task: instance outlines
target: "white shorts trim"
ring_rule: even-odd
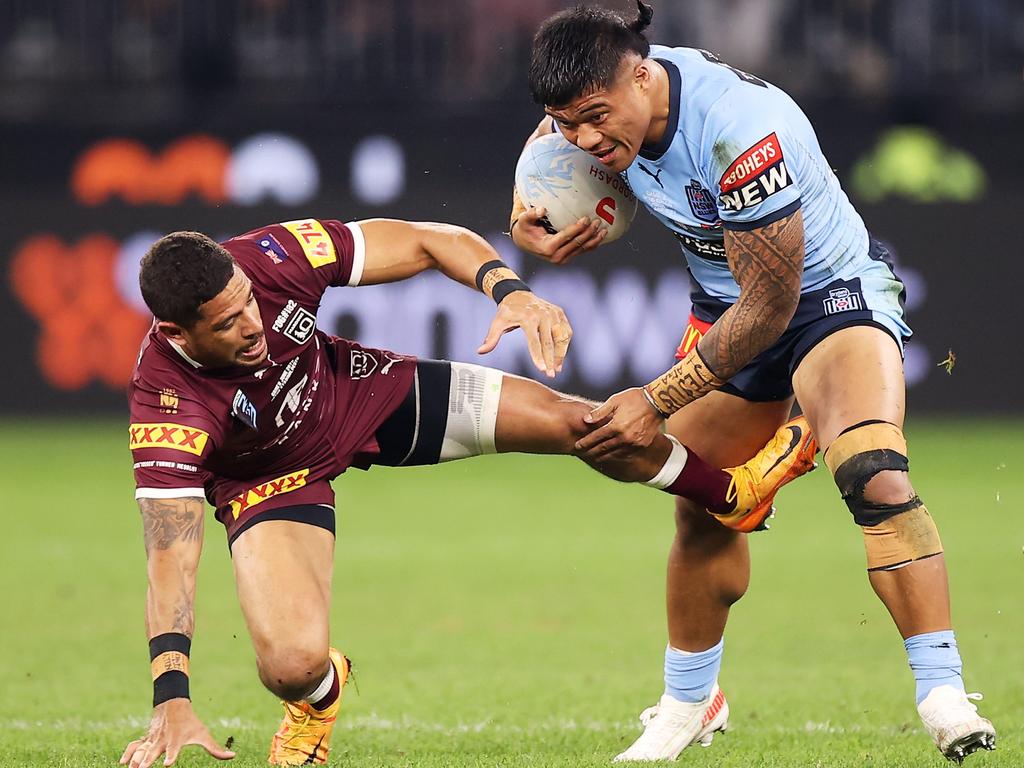
[[[203,488],[138,488],[135,492],[135,500],[146,498],[157,499],[189,498],[196,497],[205,498],[205,492]]]
[[[351,273],[347,284],[350,288],[359,285],[364,270],[366,249],[364,236],[358,224],[354,222],[349,222],[344,225],[348,228],[352,235],[353,239],[353,260]]]

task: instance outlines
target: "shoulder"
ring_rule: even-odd
[[[211,385],[189,367],[185,359],[175,360],[168,351],[169,343],[155,338],[155,331],[141,354],[128,391],[130,416],[133,427],[137,425],[186,429],[199,429],[207,436],[219,431],[219,420],[215,413],[215,405],[219,398]],[[158,436],[163,435],[165,443],[171,437],[161,429],[149,434],[150,439],[159,442]],[[144,441],[144,434],[133,435],[133,443]],[[183,436],[175,433],[176,438]]]
[[[308,284],[310,288],[320,292],[326,285],[357,284],[361,273],[364,247],[361,233],[358,226],[331,219],[306,218],[268,225],[245,233],[222,243],[256,284],[271,288],[286,284],[293,288],[297,285]]]

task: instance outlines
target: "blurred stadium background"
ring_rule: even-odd
[[[0,381],[0,499],[14,525],[0,571],[19,628],[6,630],[0,671],[12,687],[0,715],[0,764],[108,764],[113,747],[136,730],[147,714],[142,630],[143,562],[132,498],[123,391],[148,319],[136,288],[137,259],[158,235],[176,228],[227,236],[267,223],[304,217],[353,219],[380,216],[456,222],[482,232],[542,295],[565,306],[577,335],[558,387],[599,397],[664,369],[686,320],[686,274],[672,238],[641,214],[626,238],[565,269],[525,260],[504,235],[515,159],[540,113],[525,89],[531,35],[542,18],[570,4],[549,0],[5,0],[0,6],[0,308],[5,369]],[[1024,435],[1020,219],[1024,206],[1024,6],[1017,0],[664,0],[656,2],[652,41],[703,47],[791,92],[814,120],[824,150],[873,233],[891,243],[906,283],[914,339],[908,348],[910,436],[934,465],[917,476],[951,544],[955,603],[973,623],[960,632],[1007,731],[1011,751],[1022,743],[1008,727],[1022,717],[1020,617]],[[662,498],[594,483],[569,463],[508,460],[449,467],[428,476],[380,473],[352,479],[344,574],[342,625],[381,684],[353,716],[374,733],[352,748],[404,763],[402,740],[464,739],[470,752],[547,750],[545,764],[561,764],[560,745],[601,765],[634,731],[624,723],[657,692],[663,560],[671,528]],[[900,742],[916,725],[903,697],[910,682],[886,619],[864,584],[858,538],[823,476],[783,494],[791,518],[760,549],[780,597],[762,581],[735,631],[780,633],[769,650],[747,638],[735,647],[789,672],[741,666],[727,682],[751,698],[793,710],[777,732],[764,724],[720,765],[754,765],[752,756],[790,741],[789,725],[826,748],[852,743],[848,765],[862,765],[875,733]],[[323,329],[408,353],[473,361],[492,311],[489,302],[435,275],[404,284],[330,293],[318,318]],[[225,717],[235,733],[273,729],[274,710],[256,682],[219,537],[211,525],[204,627],[209,626],[205,712]],[[838,648],[851,663],[823,715],[777,693],[802,662],[809,680],[836,674],[804,659],[821,646]],[[11,751],[22,735],[55,714],[40,705],[58,682],[103,697],[91,711],[60,710],[62,741]],[[774,610],[787,600],[808,599],[805,567],[816,569],[815,588],[839,601],[823,615],[853,629],[825,629],[805,612]],[[495,716],[485,705],[494,679],[537,709],[498,714],[496,731],[460,727]],[[529,375],[525,349],[509,336],[486,362]],[[422,696],[392,743],[375,712],[401,720],[410,705],[388,683]],[[930,749],[917,732],[908,750],[877,765],[921,764]],[[582,701],[603,685],[597,712],[563,702],[551,683]],[[882,687],[857,686],[882,654]],[[861,704],[876,695],[892,696],[873,720]],[[95,668],[63,659],[69,646],[81,660],[102,646]],[[509,643],[532,668],[522,676],[508,659]],[[829,717],[854,721],[853,731],[830,730]],[[446,676],[442,694],[429,687],[430,671]],[[978,765],[1018,765],[1006,752]],[[791,764],[810,765],[815,747]],[[380,483],[406,489],[392,498]]]

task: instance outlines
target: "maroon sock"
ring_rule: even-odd
[[[340,690],[340,677],[337,669],[332,660],[331,662],[334,672],[334,678],[331,686],[327,694],[322,698],[315,702],[311,701],[309,702],[312,707],[319,711],[324,711],[336,702],[339,696]]]
[[[733,511],[734,505],[727,500],[728,491],[732,476],[723,470],[713,467],[702,459],[687,446],[687,460],[677,479],[664,489],[668,493],[688,498],[704,506],[710,511],[717,514],[726,514]]]

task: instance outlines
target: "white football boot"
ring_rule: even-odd
[[[640,720],[645,729],[642,735],[627,749],[614,758],[614,762],[675,760],[685,747],[698,743],[704,747],[710,746],[715,731],[727,731],[729,710],[724,694],[716,683],[707,699],[694,703],[681,702],[666,694],[662,696],[658,704],[643,711]]]
[[[965,693],[949,684],[935,687],[918,706],[918,712],[927,731],[940,751],[946,758],[959,764],[968,755],[980,749],[995,750],[996,732],[991,722],[977,714],[977,708],[972,702],[983,698],[980,693]]]

